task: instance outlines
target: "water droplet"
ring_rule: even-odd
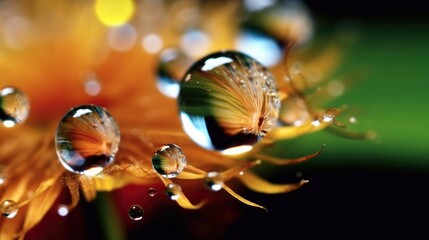
[[[164,177],[169,178],[173,178],[180,174],[183,170],[186,165],[186,158],[183,152],[180,147],[174,144],[165,144],[157,149],[155,153],[153,154],[152,159],[152,165],[155,170]]]
[[[141,220],[143,216],[144,212],[142,207],[138,205],[133,205],[129,208],[128,213],[128,217],[129,215],[130,219],[137,221],[137,220]]]
[[[14,218],[17,214],[19,209],[16,206],[16,202],[15,202],[11,200],[4,200],[0,206],[1,211],[3,216],[7,218]]]
[[[100,173],[103,169],[114,161],[114,157],[118,149],[120,138],[120,134],[118,126],[114,119],[104,108],[94,105],[83,105],[74,108],[67,112],[60,122],[57,129],[55,142],[57,154],[62,165],[69,171],[90,176]]]
[[[349,118],[349,122],[352,124],[357,124],[358,122],[356,118],[352,116],[352,117]]]
[[[205,184],[210,190],[214,191],[218,191],[222,189],[223,187],[223,180],[221,176],[218,172],[214,171],[210,171],[212,172],[208,172],[204,180]]]
[[[323,121],[326,122],[331,122],[334,118],[334,116],[333,115],[329,113],[325,113],[322,118]]]
[[[243,29],[236,40],[237,50],[244,53],[249,55],[257,60],[265,66],[269,67],[275,65],[281,60],[283,51],[282,48],[275,39],[268,35],[256,30],[252,29]]]
[[[4,184],[7,178],[7,176],[4,166],[0,165],[0,186]]]
[[[176,98],[178,96],[180,88],[179,85],[180,79],[184,76],[185,72],[189,67],[192,63],[191,58],[184,53],[180,50],[175,48],[170,48],[165,50],[161,53],[157,70],[157,86],[161,93],[168,97],[172,98]]]
[[[328,93],[333,96],[339,96],[343,94],[345,88],[343,83],[339,81],[333,81],[328,84],[327,89]]]
[[[222,151],[234,147],[246,145],[251,146],[261,140],[276,123],[280,106],[279,101],[272,101],[271,99],[278,97],[275,80],[265,67],[252,58],[242,53],[231,51],[215,52],[196,62],[188,71],[180,85],[180,92],[178,98],[180,114],[184,130],[193,141],[206,149]],[[244,79],[246,87],[242,87]]]
[[[169,183],[171,184],[168,184],[165,190],[165,193],[168,198],[172,200],[176,200],[180,197],[180,193],[182,192],[180,185],[173,183]]]
[[[4,126],[9,128],[22,123],[26,120],[29,114],[30,108],[30,104],[26,95],[22,92],[16,88],[12,87],[5,87],[0,90],[0,119]]]
[[[60,204],[57,209],[58,214],[63,217],[67,216],[69,212],[69,210],[68,206],[64,204]]]
[[[298,178],[302,178],[303,174],[301,171],[297,171],[299,172],[296,172],[296,177]]]
[[[316,119],[317,120],[313,120],[311,123],[312,125],[316,127],[319,126],[320,126],[320,121]]]
[[[148,195],[152,197],[156,195],[157,191],[155,188],[149,188],[148,191]]]
[[[91,96],[95,96],[99,94],[101,91],[101,85],[95,73],[93,72],[89,72],[84,75],[84,89],[87,94]]]
[[[298,94],[293,94],[293,93],[289,95],[282,101],[281,106],[280,115],[279,117],[283,124],[290,126],[300,126],[306,122],[310,119],[310,113],[309,113],[307,105],[304,99],[297,95]]]

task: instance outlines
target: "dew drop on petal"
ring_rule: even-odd
[[[178,49],[174,48],[168,48],[161,52],[157,69],[157,77],[156,75],[157,82],[157,86],[160,92],[166,96],[171,98],[175,98],[178,96],[180,88],[179,83],[186,71],[192,63],[191,58],[186,55],[185,53]]]
[[[129,216],[131,220],[136,220],[134,221],[141,220],[143,217],[144,212],[142,207],[138,205],[133,205],[129,208],[128,212],[128,216]]]
[[[57,209],[58,214],[63,217],[67,216],[69,212],[69,210],[68,206],[64,204],[60,204]]]
[[[212,171],[207,173],[205,178],[204,181],[205,185],[211,190],[214,191],[218,191],[222,189],[223,187],[223,180],[221,176],[218,172],[214,171]]]
[[[172,200],[176,200],[180,197],[180,193],[182,192],[180,185],[173,183],[171,183],[166,186],[165,193],[168,198]]]
[[[152,165],[154,170],[162,176],[168,178],[173,178],[180,174],[183,170],[186,165],[186,158],[183,152],[180,147],[174,144],[165,144],[158,148],[152,157]]]
[[[15,202],[11,200],[5,200],[1,203],[0,208],[1,212],[4,217],[9,218],[14,218],[17,214],[19,209],[16,206],[16,202]]]
[[[9,128],[22,123],[26,120],[29,114],[30,108],[30,104],[28,99],[26,95],[22,92],[16,88],[12,87],[5,87],[0,90],[0,119],[4,126]]]
[[[230,148],[242,146],[252,146],[263,138],[275,125],[279,114],[280,104],[275,80],[269,71],[257,61],[247,55],[233,51],[224,51],[211,54],[196,62],[189,70],[180,84],[180,92],[178,98],[179,110],[183,128],[188,135],[194,142],[207,149],[222,151]]]
[[[60,122],[57,129],[55,141],[57,154],[59,158],[60,163],[69,171],[90,176],[100,173],[103,169],[114,161],[114,157],[118,149],[120,138],[120,133],[118,125],[111,115],[104,108],[94,105],[82,105],[71,109],[66,113]]]
[[[155,188],[149,188],[148,191],[148,195],[152,197],[156,195],[157,191]]]

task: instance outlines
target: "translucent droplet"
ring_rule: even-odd
[[[176,200],[180,197],[180,193],[182,192],[180,185],[173,183],[169,183],[171,184],[168,184],[165,190],[165,193],[168,198],[172,200]]]
[[[254,59],[242,53],[231,51],[215,52],[196,62],[188,71],[180,85],[180,91],[178,99],[181,120],[184,130],[194,142],[207,149],[222,151],[234,147],[246,145],[252,146],[263,138],[272,128],[276,123],[280,107],[277,90],[276,83],[271,74],[267,69]]]
[[[334,118],[334,116],[333,115],[329,113],[325,113],[322,118],[323,122],[331,122]]]
[[[149,188],[148,191],[148,195],[152,197],[156,195],[157,191],[155,188]]]
[[[180,174],[183,170],[186,165],[186,158],[183,152],[180,147],[174,144],[165,144],[157,149],[155,153],[153,154],[152,159],[152,163],[154,170],[155,170],[164,177],[169,178],[173,178]]]
[[[357,124],[358,122],[356,118],[352,116],[352,117],[349,118],[349,122],[352,124]]]
[[[144,212],[142,207],[138,205],[133,205],[129,208],[128,215],[132,220],[141,220],[143,216]]]
[[[118,149],[120,138],[120,132],[117,124],[111,115],[104,108],[94,105],[83,105],[74,108],[67,112],[60,122],[57,129],[55,142],[57,154],[62,165],[69,171],[90,176],[100,173],[103,169],[114,161],[114,157]]]
[[[319,120],[315,119],[317,120],[313,120],[311,123],[312,125],[316,127],[319,126],[321,125],[319,124],[321,124]]]
[[[237,50],[246,54],[254,58],[264,65],[268,67],[272,66],[276,64],[281,60],[283,51],[281,45],[273,38],[268,35],[253,29],[243,29],[236,40]]]
[[[29,114],[30,108],[30,104],[26,95],[22,92],[16,88],[12,87],[5,87],[0,90],[0,119],[5,127],[12,127],[16,125],[16,124],[20,124],[24,122],[27,118]]]
[[[4,217],[9,218],[14,218],[17,214],[19,209],[16,206],[16,202],[15,202],[11,200],[4,200],[0,206],[1,212]]]
[[[161,53],[157,70],[157,86],[161,93],[171,98],[175,98],[178,96],[180,88],[179,83],[186,71],[192,64],[191,58],[184,53],[180,50],[175,48],[170,48],[165,50]]]
[[[60,204],[57,209],[58,214],[63,217],[67,216],[69,212],[69,210],[68,206],[64,204]]]
[[[300,126],[302,125],[309,120],[311,116],[308,110],[307,104],[306,103],[304,99],[300,97],[296,94],[289,94],[282,102],[282,106],[280,112],[279,118],[283,124],[290,126]]]
[[[204,180],[205,184],[210,190],[214,191],[218,191],[222,189],[223,187],[223,180],[221,176],[218,172],[214,171],[210,171],[212,172],[208,172]]]

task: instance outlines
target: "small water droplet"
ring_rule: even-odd
[[[84,89],[87,94],[91,96],[95,96],[99,94],[101,91],[101,85],[95,73],[93,72],[89,72],[84,75]]]
[[[155,188],[149,188],[148,191],[148,195],[152,197],[156,195],[157,191]]]
[[[222,189],[223,187],[223,180],[221,176],[218,172],[214,171],[210,171],[212,172],[208,172],[204,180],[205,184],[210,190],[214,191],[218,191]]]
[[[328,93],[333,96],[339,96],[343,94],[345,88],[343,83],[339,81],[333,81],[328,84],[327,89]]]
[[[60,204],[57,209],[58,214],[63,217],[67,216],[69,212],[69,210],[68,206],[64,204]]]
[[[7,176],[4,166],[0,165],[0,186],[4,184],[6,182]]]
[[[152,163],[153,169],[164,177],[169,178],[173,178],[180,174],[183,170],[186,165],[186,158],[183,152],[180,147],[174,144],[165,144],[157,149],[155,153],[153,154],[152,159]]]
[[[316,119],[317,120],[313,120],[311,123],[312,125],[316,127],[319,126],[320,126],[320,121]]]
[[[90,176],[100,173],[103,169],[114,161],[114,157],[118,149],[120,138],[120,134],[118,126],[114,119],[104,108],[94,105],[82,105],[71,109],[66,113],[60,122],[57,129],[55,141],[57,154],[62,165],[69,171]]]
[[[352,116],[352,117],[349,118],[349,122],[352,124],[357,124],[358,122],[356,118]]]
[[[323,121],[326,122],[331,122],[334,118],[334,116],[333,115],[329,113],[325,113],[322,118]]]
[[[159,61],[157,71],[157,86],[160,92],[166,96],[171,98],[175,98],[178,96],[180,88],[179,84],[180,80],[184,75],[186,70],[192,63],[191,58],[186,55],[185,53],[178,49],[174,48],[170,48],[162,51]]]
[[[3,216],[7,218],[14,218],[17,214],[19,209],[16,206],[16,202],[11,200],[4,200],[0,206],[1,211]]]
[[[169,183],[171,184],[168,184],[165,190],[165,193],[168,198],[172,200],[176,200],[179,199],[180,195],[182,191],[180,185],[173,183]]]
[[[296,94],[292,93],[283,100],[281,104],[280,117],[279,117],[283,124],[290,126],[300,126],[305,122],[307,122],[310,118],[310,113],[309,113],[307,105],[304,99]]]
[[[142,207],[138,205],[133,205],[129,208],[128,212],[128,216],[129,216],[131,220],[136,220],[134,221],[141,220],[143,218],[144,212]]]
[[[0,120],[4,126],[9,128],[22,123],[26,120],[29,114],[30,108],[30,104],[28,99],[26,95],[18,89],[13,87],[5,87],[0,90]]]
[[[188,71],[185,80],[180,83],[180,92],[178,98],[180,114],[184,130],[195,143],[207,149],[222,151],[227,149],[244,145],[250,146],[260,141],[272,128],[277,120],[280,105],[277,100],[278,96],[276,83],[270,72],[262,65],[252,58],[239,52],[229,51],[223,51],[211,54],[197,61]],[[247,87],[242,88],[244,80]],[[269,101],[265,99],[274,99]]]

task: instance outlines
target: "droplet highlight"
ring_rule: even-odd
[[[180,194],[182,191],[180,185],[173,183],[171,183],[166,186],[165,193],[168,198],[175,201],[179,199],[180,195]]]
[[[57,209],[57,212],[60,216],[64,217],[68,215],[69,214],[69,210],[68,206],[64,204],[60,204]]]
[[[242,146],[252,146],[263,138],[275,125],[279,114],[280,104],[276,83],[270,72],[261,64],[249,56],[239,52],[231,51],[224,51],[211,54],[198,61],[190,68],[180,84],[180,92],[178,98],[180,116],[184,130],[193,141],[206,149],[222,151],[230,148]]]
[[[101,107],[94,105],[82,105],[71,109],[64,115],[58,126],[55,139],[57,155],[61,164],[69,171],[90,176],[98,174],[107,166],[111,164],[114,160],[115,155],[118,150],[120,139],[120,133],[119,128],[116,122],[107,110]]]
[[[17,124],[22,124],[27,118],[29,114],[30,109],[30,105],[29,101],[27,97],[23,92],[16,88],[12,87],[5,87],[0,90],[0,119],[3,125],[8,128],[13,127]]]
[[[186,165],[186,159],[185,155],[179,146],[172,144],[165,144],[157,149],[155,153],[153,154],[152,159],[152,165],[154,170],[162,176],[166,178],[173,178],[180,174],[183,170]]]
[[[214,191],[218,191],[222,189],[223,187],[223,180],[221,176],[218,172],[214,171],[212,171],[207,173],[205,178],[204,181],[205,185],[211,190]]]
[[[1,212],[4,217],[9,218],[14,218],[17,214],[19,209],[17,208],[16,203],[15,201],[9,200],[4,200],[0,206]]]
[[[172,98],[177,98],[180,90],[180,86],[179,83],[186,71],[192,64],[191,58],[179,49],[175,48],[168,48],[161,52],[158,64],[156,77],[157,81],[157,86],[160,92],[166,96]]]
[[[134,221],[141,220],[143,218],[144,212],[142,207],[138,205],[133,205],[129,208],[128,212],[128,216],[129,216],[131,220],[136,220]]]

